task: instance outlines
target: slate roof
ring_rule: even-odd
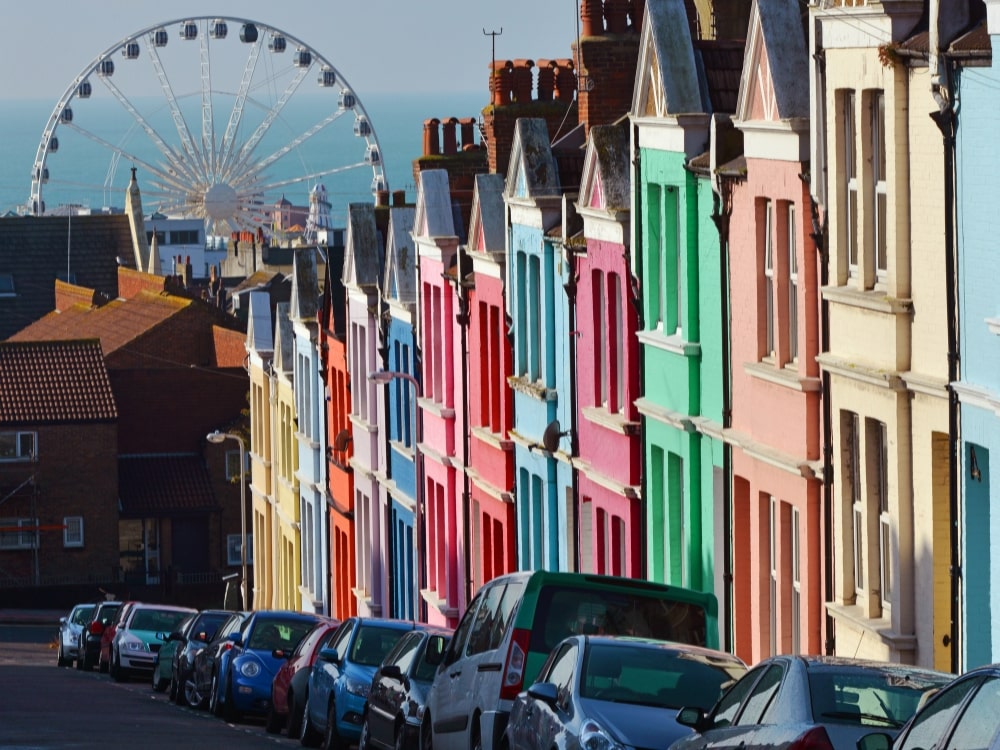
[[[0,342],[0,423],[9,425],[22,424],[48,424],[115,421],[118,414],[100,343],[97,339],[33,342]]]
[[[343,279],[345,286],[357,285],[358,287],[377,286],[382,278],[384,248],[380,238],[375,219],[375,209],[371,203],[350,203],[348,209],[348,227]]]
[[[503,174],[477,174],[475,180],[474,203],[469,239],[470,248],[477,249],[493,253],[503,253],[506,249],[505,205],[503,200],[504,180]],[[480,234],[482,238],[482,247],[480,248]]]
[[[546,121],[540,118],[521,118],[516,121],[513,149],[508,169],[506,195],[527,198],[559,195],[561,191],[560,177],[557,164],[550,146]]]
[[[389,239],[386,247],[385,281],[383,287],[384,297],[394,299],[404,304],[416,303],[417,292],[416,287],[416,252],[412,236],[416,211],[415,207],[409,206],[391,207],[390,212]]]
[[[743,69],[745,41],[739,40],[696,40],[693,45],[700,60],[712,112],[719,113],[735,113]]]
[[[128,218],[124,215],[92,215],[67,217],[20,217],[0,218],[0,275],[12,275],[15,294],[0,296],[0,340],[5,339],[55,308],[55,280],[60,277],[65,279],[68,259],[72,283],[96,290],[108,300],[118,297],[117,257],[121,258],[124,265],[134,267],[134,260]]]
[[[293,258],[292,289],[289,308],[291,317],[296,320],[307,322],[315,322],[317,312],[319,307],[320,293],[316,251],[314,247],[296,249]]]
[[[137,518],[217,511],[220,507],[213,493],[208,471],[202,458],[193,454],[172,454],[164,455],[120,456],[118,461],[119,491],[122,518]]]

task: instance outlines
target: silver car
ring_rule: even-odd
[[[79,655],[79,642],[82,629],[89,621],[97,604],[92,603],[76,604],[68,615],[60,618],[57,639],[57,665],[61,667],[72,665]]]

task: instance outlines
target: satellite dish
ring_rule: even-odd
[[[342,429],[335,437],[333,442],[335,450],[342,452],[346,450],[348,446],[352,441],[352,434],[346,429]]]
[[[542,445],[546,451],[553,453],[558,450],[561,437],[569,433],[560,431],[560,424],[558,420],[554,420],[548,424],[543,433],[542,440]]]

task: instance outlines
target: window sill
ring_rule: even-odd
[[[495,433],[483,427],[472,427],[471,432],[474,437],[498,450],[507,451],[512,451],[514,446],[513,441],[503,438],[499,433]]]
[[[410,460],[414,460],[414,451],[412,446],[408,446],[401,442],[396,440],[390,440],[389,443],[390,448],[402,457],[406,458]]]
[[[826,607],[829,614],[836,620],[844,620],[850,623],[857,629],[873,634],[893,650],[903,652],[914,652],[917,647],[917,637],[913,635],[902,634],[893,630],[891,617],[870,618],[866,616],[859,605],[843,605],[835,603],[827,603]]]
[[[507,381],[513,391],[523,394],[540,401],[555,401],[557,398],[557,391],[548,388],[538,381],[531,381],[522,376],[509,376]]]
[[[454,607],[449,607],[447,600],[440,597],[435,589],[420,589],[421,598],[431,606],[438,610],[441,614],[447,618],[457,618],[460,614],[458,609]]]
[[[659,330],[646,330],[635,333],[640,344],[653,347],[686,357],[695,357],[700,356],[701,351],[699,343],[687,341],[679,334],[665,335]]]
[[[892,297],[886,294],[884,289],[861,290],[850,284],[842,286],[827,286],[821,288],[822,298],[826,301],[866,310],[893,315],[910,315],[913,311],[912,300]]]
[[[602,407],[583,407],[581,411],[583,416],[587,421],[617,433],[627,435],[635,435],[639,433],[640,423],[627,420],[623,414],[610,412]]]
[[[996,335],[1000,335],[1000,319],[994,318],[986,318],[985,321],[987,328],[992,334]]]
[[[816,377],[803,377],[799,375],[798,371],[789,367],[779,367],[768,361],[744,363],[743,368],[747,375],[785,388],[802,392],[818,392],[821,388],[821,380]]]
[[[447,407],[429,398],[419,398],[418,403],[419,407],[424,411],[437,416],[443,419],[454,419],[456,415],[455,409],[451,407]]]

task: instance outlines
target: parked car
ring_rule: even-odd
[[[632,635],[718,649],[717,600],[711,594],[639,580],[586,574],[539,571],[524,571],[494,578],[480,589],[460,621],[430,689],[424,718],[435,750],[466,750],[475,746],[490,750],[500,747],[513,701],[521,691],[532,684],[555,645],[572,634]]]
[[[192,675],[196,655],[214,639],[218,631],[234,613],[229,610],[203,610],[190,620],[187,626],[171,636],[171,641],[176,644],[168,661],[166,645],[158,654],[158,660],[161,664],[161,672],[166,668],[170,699],[180,705],[192,705],[190,698],[196,697],[189,691],[189,685],[193,688]]]
[[[285,660],[280,666],[273,680],[271,702],[268,713],[265,728],[269,733],[278,733],[286,725],[289,737],[298,737],[305,705],[305,697],[310,670],[318,655],[320,650],[328,645],[340,624],[339,620],[324,620],[316,625],[300,642],[292,653],[275,651],[274,655]]]
[[[914,750],[920,748],[975,748],[983,750],[1000,750],[1000,663],[974,669],[957,678],[937,692],[929,696],[894,741],[891,734],[886,732],[874,732],[861,738],[857,745],[858,750]]]
[[[693,730],[675,721],[681,706],[698,704],[708,711],[727,688],[748,671],[743,661],[725,652],[670,642],[622,637],[576,635],[563,640],[552,652],[535,682],[514,701],[506,731],[508,746],[522,750],[548,750],[555,747],[611,747],[664,748]]]
[[[154,654],[151,678],[151,687],[156,692],[164,692],[169,684],[169,676],[170,666],[173,656],[177,649],[179,639],[184,630],[189,627],[194,620],[196,613],[191,613],[179,622],[170,633],[157,633],[157,637],[162,643],[158,651]],[[161,660],[164,666],[161,670]]]
[[[291,652],[320,619],[319,615],[285,610],[262,610],[251,613],[240,629],[228,635],[233,647],[217,663],[216,677],[209,698],[213,712],[231,722],[239,720],[244,713],[267,714],[271,700],[271,689],[274,677],[284,659],[273,656],[276,650]]]
[[[66,616],[60,618],[57,636],[57,665],[61,667],[71,665],[78,657],[81,632],[90,619],[96,606],[92,603],[76,604]]]
[[[112,642],[109,672],[115,681],[124,681],[135,675],[147,676],[152,670],[155,655],[163,643],[160,636],[173,631],[185,617],[197,611],[191,608],[168,605],[135,603],[118,625]]]
[[[80,670],[91,670],[98,662],[102,637],[105,629],[110,623],[123,603],[119,601],[103,601],[97,605],[91,618],[81,632],[76,667]]]
[[[388,654],[374,674],[371,684],[359,742],[359,749],[382,748],[386,750],[418,749],[419,745],[419,733],[426,705],[426,695],[452,635],[451,629],[428,626],[423,630],[415,630],[405,634]]]
[[[392,619],[351,617],[344,621],[328,647],[321,650],[309,676],[305,707],[299,738],[303,746],[317,746],[325,741],[326,748],[340,748],[359,741],[368,694],[374,673],[383,660],[401,638],[408,632],[424,626],[412,622]]]
[[[861,737],[878,726],[894,736],[914,713],[925,692],[943,687],[954,677],[950,674],[899,664],[820,656],[777,656],[762,661],[733,686],[708,714],[700,707],[685,707],[678,713],[678,721],[694,729],[696,733],[673,744],[670,750],[696,750],[738,746],[744,749],[798,746],[819,750],[836,748],[853,749]]]
[[[213,682],[217,677],[219,664],[222,656],[231,650],[233,643],[229,638],[231,634],[238,631],[249,616],[250,612],[236,612],[227,619],[207,646],[195,654],[194,667],[191,679],[183,688],[187,704],[196,708],[208,708]]]
[[[131,609],[137,602],[133,601],[127,601],[116,611],[113,617],[104,630],[101,636],[100,647],[97,664],[98,664],[98,671],[102,673],[108,673],[110,668],[112,648],[112,642],[119,625],[128,615]]]

